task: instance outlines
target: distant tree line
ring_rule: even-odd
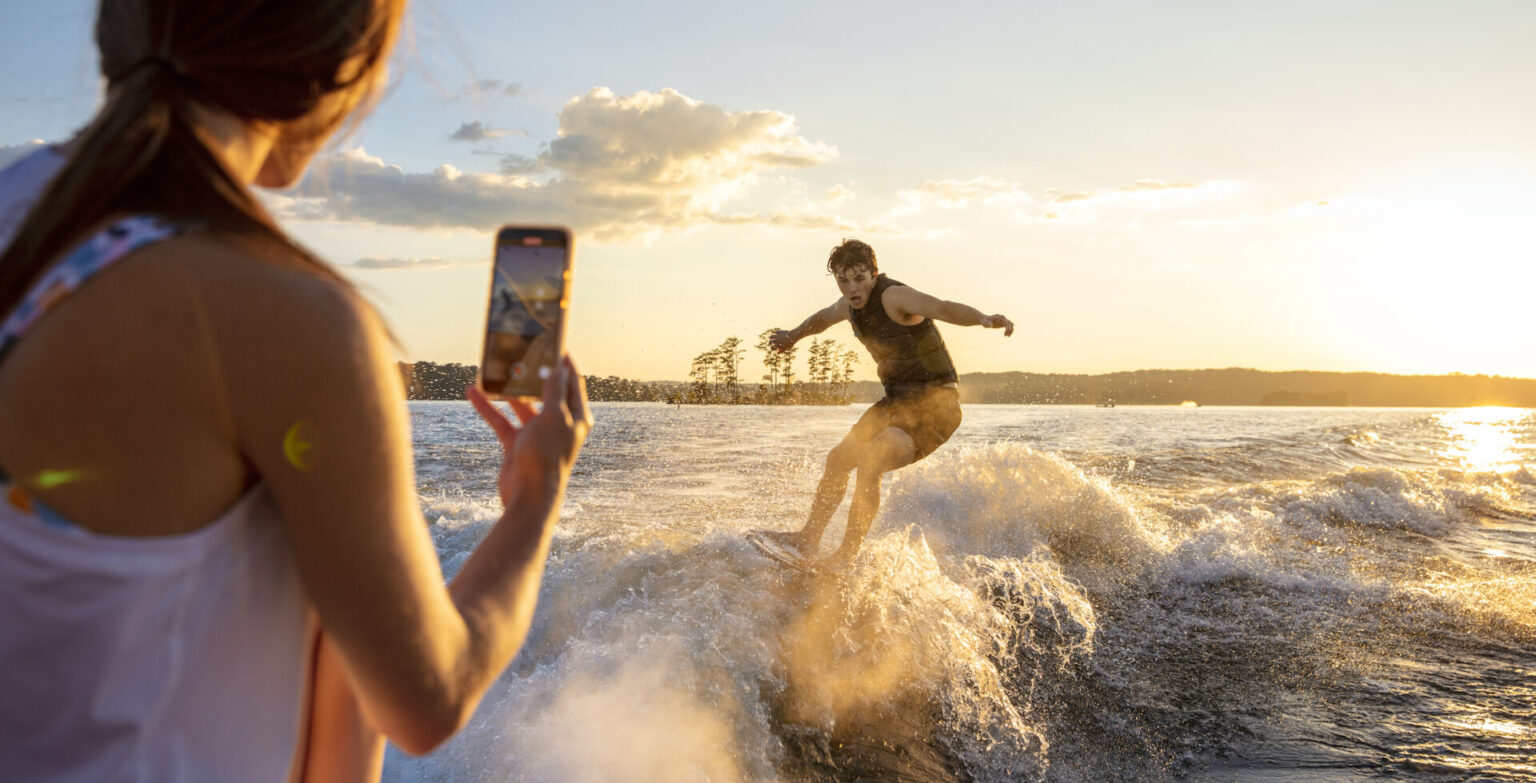
[[[768,329],[759,334],[755,348],[763,353],[762,364],[766,371],[755,387],[741,378],[741,365],[747,353],[740,338],[730,336],[719,345],[696,356],[690,369],[688,386],[667,395],[667,402],[697,404],[744,404],[843,405],[850,402],[850,383],[860,354],[842,346],[832,339],[812,339],[806,346],[805,375],[797,376],[795,362],[799,345],[784,351],[775,351],[769,342],[775,329]]]
[[[593,401],[648,402],[660,401],[661,396],[656,384],[637,381],[613,376],[601,377],[589,375],[585,377],[589,399]]]
[[[479,371],[476,366],[456,363],[442,364],[424,362],[398,363],[407,398],[411,400],[463,400],[466,387],[475,382]],[[657,384],[640,382],[615,376],[601,377],[589,375],[585,377],[589,399],[595,401],[657,401],[662,398]]]
[[[442,364],[424,361],[412,363],[398,362],[407,400],[464,400],[465,389],[476,380],[478,373],[477,366],[456,363]]]

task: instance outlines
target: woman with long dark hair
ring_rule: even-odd
[[[388,334],[375,313],[339,275],[284,234],[249,189],[292,185],[323,141],[378,96],[404,0],[102,0],[95,32],[108,92],[103,108],[79,135],[62,147],[44,147],[0,174],[0,639],[0,773],[7,780],[261,780],[378,777],[383,734],[411,753],[427,752],[461,727],[526,635],[565,483],[591,422],[580,377],[567,359],[545,384],[542,411],[515,405],[520,428],[474,392],[469,395],[505,447],[499,482],[505,513],[447,588],[416,500],[406,411]]]

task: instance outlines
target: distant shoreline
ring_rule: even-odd
[[[960,374],[959,380],[962,404],[1027,404],[1179,406],[1187,401],[1202,406],[1451,408],[1485,406],[1536,408],[1536,379],[1481,375],[1398,375],[1366,372],[1266,371],[1244,368],[1188,370],[1142,370],[1091,375],[1014,372]],[[409,399],[463,399],[463,389],[475,379],[476,369],[469,364],[399,363]],[[609,376],[587,376],[589,394],[594,401],[665,401],[670,396],[685,394],[694,384],[682,381],[639,381]],[[884,395],[880,383],[857,380],[840,390],[852,404],[871,403]],[[741,382],[738,391],[745,405],[758,389],[758,382]],[[805,395],[816,395],[822,391],[816,384],[802,384]]]
[[[1528,408],[1536,406],[1536,380],[1482,375],[1393,375],[1384,373],[1301,371],[1272,372],[1243,368],[1193,370],[1145,370],[1094,375],[1043,374],[1016,372],[961,375],[962,402],[1158,405],[1178,405],[1187,401],[1203,406],[1366,407],[1465,407],[1491,405]]]

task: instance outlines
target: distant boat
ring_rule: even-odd
[[[1096,403],[1096,407],[1101,408],[1111,408],[1115,407],[1115,403],[1112,401],[1103,401]]]
[[[1195,401],[1189,400],[1185,400],[1180,403],[1180,407],[1199,407],[1199,403]]]

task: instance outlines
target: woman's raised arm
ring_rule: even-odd
[[[491,420],[506,453],[499,483],[506,510],[448,589],[418,504],[406,407],[386,333],[370,307],[336,285],[296,271],[252,266],[253,283],[218,309],[227,388],[240,449],[254,464],[283,517],[299,572],[324,627],[345,662],[368,717],[396,744],[411,753],[425,753],[459,730],[487,688],[515,654],[527,631],[566,480],[591,424],[581,380],[567,361],[545,381],[543,408],[518,430],[504,417]],[[491,407],[480,399],[482,416]]]

